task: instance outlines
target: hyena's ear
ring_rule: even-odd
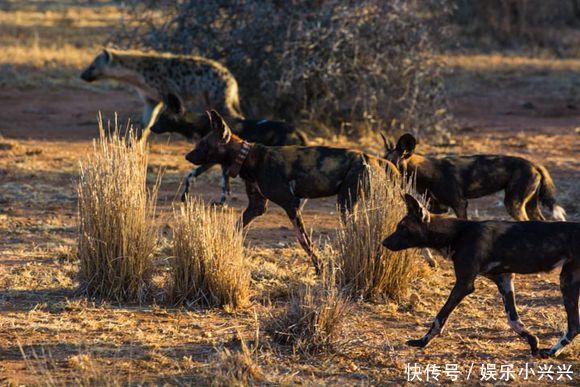
[[[184,113],[184,109],[183,104],[180,98],[180,97],[175,94],[171,93],[170,93],[166,96],[165,101],[164,101],[169,111],[180,115]]]
[[[386,151],[390,151],[394,149],[394,145],[390,139],[389,139],[381,132],[380,134],[382,138],[384,145]]]
[[[408,133],[406,133],[400,137],[395,148],[400,151],[403,158],[407,158],[411,156],[415,150],[416,144],[416,140],[414,136]]]
[[[229,142],[232,134],[230,129],[221,116],[216,110],[211,110],[207,112],[212,130],[216,132],[221,140],[225,143]]]
[[[428,223],[430,220],[430,216],[429,212],[416,198],[409,194],[405,194],[404,198],[408,213],[412,215],[424,223]]]

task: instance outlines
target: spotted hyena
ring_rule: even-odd
[[[243,119],[239,105],[238,84],[234,77],[226,67],[215,61],[197,56],[187,56],[106,49],[99,53],[90,65],[81,73],[81,78],[87,82],[91,82],[103,79],[112,79],[134,86],[145,104],[142,119],[144,125],[149,126],[155,107],[161,102],[167,102],[167,95],[178,95],[189,108],[202,111],[208,108],[214,108],[229,119]]]

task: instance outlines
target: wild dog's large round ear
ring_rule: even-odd
[[[395,148],[399,150],[404,158],[411,156],[415,149],[417,141],[413,135],[406,133],[400,137]]]
[[[230,141],[231,137],[231,132],[228,126],[218,112],[214,110],[209,110],[211,111],[207,112],[210,122],[211,127],[219,136],[222,141],[226,143]]]
[[[428,210],[414,197],[410,194],[406,193],[404,197],[408,213],[418,218],[423,222],[428,223],[430,220],[430,216]]]
[[[112,55],[110,51],[106,48],[102,50],[101,54],[103,57],[105,65],[111,63],[112,59]]]
[[[184,113],[184,109],[180,97],[175,94],[171,93],[168,93],[164,101],[169,111],[180,115]]]

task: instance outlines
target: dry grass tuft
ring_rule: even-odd
[[[175,225],[174,232],[174,258],[172,262],[172,283],[171,296],[176,304],[191,303],[207,306],[221,306],[234,309],[240,308],[248,303],[250,291],[250,271],[244,250],[244,235],[238,224],[238,217],[234,211],[205,204],[197,199],[192,199],[174,210]]]
[[[117,122],[113,131],[109,130],[107,135],[101,121],[99,140],[94,143],[93,152],[81,166],[78,188],[79,232],[78,237],[78,253],[80,261],[80,279],[82,288],[88,295],[102,297],[119,301],[143,301],[147,289],[151,266],[151,257],[156,245],[157,230],[154,221],[156,206],[158,183],[149,191],[146,186],[147,174],[147,153],[143,143],[138,142],[132,131],[128,129],[126,137],[119,137]]]
[[[280,317],[272,319],[269,328],[280,343],[293,344],[294,348],[302,352],[309,353],[323,352],[332,349],[340,335],[343,322],[350,309],[348,301],[337,284],[339,270],[332,257],[334,255],[331,249],[327,248],[324,255],[329,258],[323,267],[320,279],[315,285],[301,284],[292,292],[286,312]]]
[[[41,348],[41,352],[39,355],[32,349],[28,355],[19,343],[20,351],[26,364],[26,368],[35,375],[37,380],[35,384],[49,387],[53,387],[71,384],[76,386],[85,387],[97,386],[116,387],[130,384],[131,380],[124,381],[113,372],[105,372],[90,353],[81,353],[77,355],[69,357],[67,363],[71,371],[67,378],[67,384],[55,374],[53,370],[57,369],[56,362],[50,353]]]
[[[374,300],[385,297],[398,301],[406,295],[410,283],[418,274],[415,265],[415,250],[406,250],[399,252],[393,252],[383,247],[382,242],[385,237],[394,231],[398,223],[406,213],[406,208],[401,195],[402,191],[395,179],[372,173],[369,176],[369,188],[363,192],[353,212],[346,215],[342,221],[337,234],[336,248],[338,252],[338,261],[341,268],[341,281],[343,286],[347,287],[353,296],[367,300]],[[404,191],[410,191],[411,183],[405,183]]]
[[[259,347],[259,328],[256,329],[253,344],[248,345],[238,331],[238,338],[240,342],[240,346],[239,350],[231,350],[227,348],[222,348],[218,351],[217,372],[215,375],[215,379],[212,384],[218,386],[247,386],[262,382],[267,382],[266,377],[259,365],[257,359]]]

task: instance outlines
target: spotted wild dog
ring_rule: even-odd
[[[161,102],[165,102],[169,94],[177,95],[189,105],[201,111],[211,108],[216,109],[229,119],[243,118],[239,104],[238,85],[236,80],[229,70],[221,64],[213,60],[197,56],[174,55],[154,52],[147,53],[132,51],[124,51],[104,49],[81,74],[81,78],[87,82],[91,82],[103,79],[110,79],[129,84],[135,87],[144,104],[142,122],[143,126],[150,126],[154,108]]]
[[[312,248],[310,239],[305,230],[299,206],[301,199],[326,197],[336,195],[339,208],[343,211],[351,209],[356,202],[370,172],[386,174],[389,178],[397,178],[399,174],[394,165],[387,161],[358,151],[322,146],[284,146],[272,147],[246,142],[233,133],[225,122],[216,111],[209,111],[208,115],[212,129],[185,158],[192,163],[198,165],[217,163],[221,165],[232,178],[238,175],[244,180],[249,203],[243,214],[243,227],[247,226],[252,220],[266,212],[269,200],[283,208],[291,221],[297,234],[298,241],[311,259],[317,273],[320,271],[318,259]]]
[[[519,157],[483,154],[464,156],[425,156],[415,153],[416,139],[410,134],[404,134],[398,140],[395,147],[383,136],[386,150],[384,157],[398,166],[401,172],[408,172],[414,174],[417,191],[422,194],[426,193],[428,198],[434,203],[436,209],[440,211],[444,207],[451,207],[458,218],[467,219],[468,199],[479,198],[505,189],[504,203],[508,213],[516,220],[545,220],[540,207],[540,203],[549,208],[554,219],[564,221],[566,213],[562,207],[557,204],[555,197],[556,188],[547,168]]]
[[[502,297],[509,325],[516,333],[527,340],[534,355],[549,356],[557,356],[564,347],[571,343],[580,330],[579,298],[580,294],[580,223],[562,222],[521,221],[517,222],[499,221],[469,221],[431,213],[411,195],[405,194],[407,214],[399,223],[395,231],[383,241],[383,245],[390,250],[398,251],[410,248],[432,248],[448,252],[454,265],[456,282],[445,304],[437,315],[428,333],[420,339],[407,341],[408,346],[425,347],[436,336],[442,332],[445,323],[450,314],[463,299],[474,291],[474,281],[478,275],[486,277],[496,284]],[[520,320],[516,309],[515,292],[513,282],[514,274],[531,274],[549,271],[562,265],[560,276],[560,284],[567,316],[568,328],[566,334],[551,349],[538,350],[539,339],[529,332]]]
[[[151,127],[152,132],[158,134],[169,132],[177,132],[189,139],[205,137],[211,130],[209,118],[207,114],[200,115],[184,109],[183,105],[178,96],[169,93],[165,108],[156,116],[155,122]],[[265,120],[252,120],[244,119],[239,121],[241,128],[232,131],[242,139],[254,143],[258,143],[269,146],[296,145],[307,145],[307,140],[305,134],[286,122]],[[190,185],[190,180],[199,176],[215,164],[205,164],[191,171],[185,179],[184,189],[181,196],[182,202],[186,198]],[[219,203],[223,204],[230,193],[229,177],[225,169],[222,169],[222,193]]]

